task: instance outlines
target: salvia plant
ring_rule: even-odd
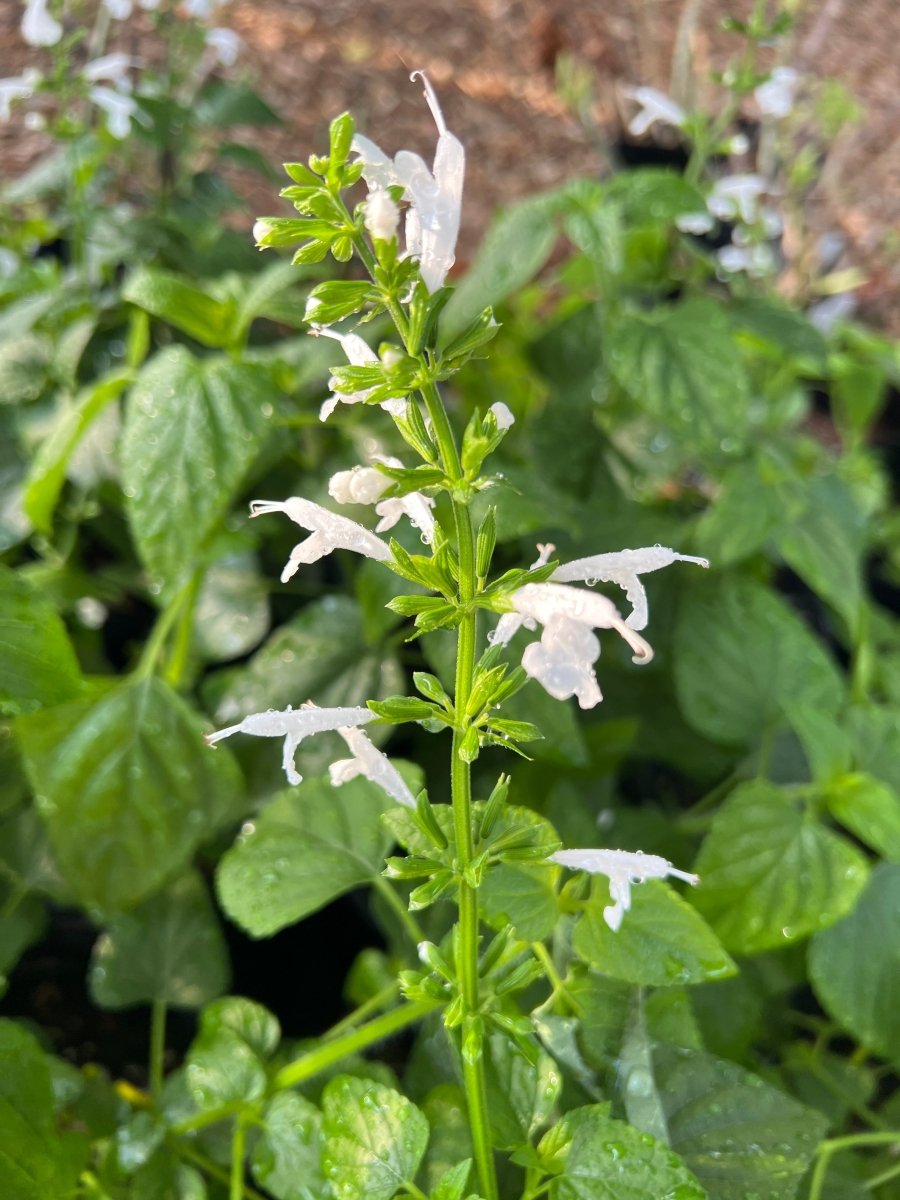
[[[15,501],[0,526],[10,563],[0,568],[0,904],[0,964],[16,1002],[16,961],[44,933],[49,907],[80,908],[100,931],[91,953],[90,996],[104,1010],[150,1005],[149,1071],[132,1082],[56,1057],[35,1027],[0,1021],[0,1194],[13,1200],[543,1200],[888,1200],[896,1186],[900,807],[898,770],[900,629],[866,585],[888,588],[899,570],[884,474],[868,443],[897,355],[887,341],[847,323],[824,332],[767,290],[758,258],[727,262],[703,237],[723,226],[740,250],[767,238],[758,176],[710,174],[728,137],[647,88],[634,91],[636,136],[662,118],[695,140],[696,171],[643,170],[569,184],[501,215],[459,286],[451,287],[466,160],[428,80],[417,72],[438,131],[434,159],[380,148],[345,114],[331,122],[328,152],[285,167],[295,214],[259,218],[252,233],[260,250],[293,249],[292,264],[214,277],[167,241],[163,270],[137,253],[121,287],[80,260],[49,278],[31,261],[6,275],[0,319],[13,353],[1,364]],[[383,943],[354,960],[344,991],[354,1009],[320,1036],[296,1043],[258,999],[229,995],[228,955],[207,879],[224,914],[254,939],[278,935],[344,895],[367,887]],[[804,426],[812,385],[827,390],[841,449],[832,454]],[[284,991],[300,1000],[322,989],[323,962],[283,956]],[[746,69],[739,88],[781,112],[795,80]],[[200,1010],[197,1032],[175,1066],[171,1009]],[[138,614],[141,647],[116,645],[106,631],[121,613]],[[562,229],[574,250],[537,285]],[[57,37],[47,6],[28,4],[30,27]],[[299,288],[308,332],[275,340],[274,326],[296,328]],[[23,369],[23,342],[44,356],[39,378]],[[99,328],[85,296],[106,305]]]

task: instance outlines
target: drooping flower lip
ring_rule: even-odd
[[[604,874],[608,879],[612,904],[603,909],[604,921],[615,933],[621,926],[624,915],[631,908],[631,887],[651,879],[678,878],[694,886],[700,884],[699,876],[678,869],[667,860],[657,855],[619,850],[584,848],[557,851],[547,857],[550,861],[572,870],[580,870],[593,874]]]

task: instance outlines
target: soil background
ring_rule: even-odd
[[[286,122],[281,128],[250,131],[253,144],[277,163],[323,148],[328,119],[345,109],[353,111],[359,127],[390,153],[407,146],[430,158],[436,137],[419,85],[407,81],[408,71],[424,67],[439,90],[448,124],[467,147],[467,180],[458,261],[470,259],[494,209],[579,175],[603,173],[621,140],[630,105],[622,90],[629,85],[651,85],[714,112],[721,96],[711,78],[739,50],[739,38],[722,31],[723,17],[747,17],[752,0],[407,0],[236,0],[218,10],[214,22],[235,28],[245,43],[238,63],[226,73],[252,82]],[[818,183],[805,199],[804,221],[814,235],[838,234],[843,251],[832,267],[858,266],[863,274],[858,296],[863,317],[896,335],[900,327],[900,0],[791,0],[797,15],[793,31],[771,51],[771,63],[784,62],[803,72],[809,89],[824,77],[838,80],[861,107],[861,118],[824,149]],[[0,0],[0,76],[10,75],[43,58],[19,39],[22,0]],[[0,129],[0,179],[13,177],[47,150],[43,135],[27,131],[17,118]],[[119,26],[111,47],[152,58],[147,14],[139,11]],[[577,118],[561,97],[560,80],[574,71],[591,80],[592,98]],[[280,212],[269,185],[246,179],[239,182],[251,213]],[[643,144],[652,150],[654,137],[673,148],[656,125]],[[744,115],[752,132],[755,115],[750,101]],[[735,167],[752,170],[752,159]]]

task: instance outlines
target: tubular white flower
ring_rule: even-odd
[[[500,400],[491,405],[488,411],[493,414],[497,424],[498,429],[506,431],[515,423],[515,418],[512,412],[506,404]]]
[[[707,202],[710,213],[722,220],[732,220],[738,217],[745,223],[752,224],[757,218],[759,210],[759,197],[769,190],[769,184],[762,176],[754,174],[736,174],[723,177],[716,181]]]
[[[374,238],[387,241],[395,237],[400,219],[400,213],[397,205],[386,190],[379,188],[370,191],[365,205],[364,222],[366,228]]]
[[[600,554],[574,560],[559,566],[550,578],[556,583],[582,581],[592,588],[599,582],[614,583],[624,590],[627,598],[632,605],[632,611],[626,619],[627,625],[636,631],[646,628],[648,617],[647,596],[639,575],[665,568],[676,561],[690,562],[708,569],[709,563],[706,559],[684,555],[662,546],[655,546]]]
[[[391,560],[390,547],[374,534],[356,522],[331,512],[318,504],[299,497],[292,497],[282,502],[261,500],[251,501],[249,514],[253,517],[275,512],[284,512],[292,521],[311,532],[310,536],[295,546],[281,574],[281,582],[287,582],[295,574],[300,565],[312,564],[336,549],[346,549],[383,562]]]
[[[357,728],[340,728],[336,731],[345,741],[354,757],[333,762],[329,769],[331,784],[338,786],[361,775],[377,785],[399,804],[415,809],[416,805],[415,798],[398,771],[383,752],[377,749],[365,733]]]
[[[130,95],[103,85],[91,87],[89,93],[90,99],[104,112],[106,126],[109,133],[118,140],[124,140],[130,134],[131,118],[137,110],[137,105]]]
[[[128,71],[135,61],[130,56],[121,52],[115,52],[93,60],[87,63],[82,71],[83,77],[90,82],[104,80],[119,87],[128,81]]]
[[[48,12],[48,0],[27,0],[20,26],[21,37],[29,45],[35,47],[47,47],[57,44],[63,35],[63,26]]]
[[[10,120],[12,103],[18,100],[28,99],[32,96],[34,89],[41,81],[41,73],[34,69],[28,69],[19,76],[0,79],[0,122],[5,123]]]
[[[133,7],[132,0],[103,0],[103,6],[114,20],[126,20],[131,16]]]
[[[422,78],[425,96],[440,134],[431,171],[417,153],[401,150],[392,161],[372,140],[360,135],[353,137],[352,148],[363,162],[363,175],[371,192],[383,191],[391,185],[402,185],[410,205],[406,218],[406,254],[419,257],[421,275],[430,293],[441,287],[455,260],[455,247],[459,229],[466,154],[460,141],[448,131],[436,94],[423,71],[414,71],[410,79]]]
[[[323,336],[338,341],[341,345],[350,364],[354,366],[374,365],[379,362],[378,356],[368,345],[362,337],[354,333],[342,333],[324,326],[313,324],[309,330],[310,336]],[[325,421],[332,414],[339,403],[348,404],[364,403],[373,389],[364,389],[350,393],[333,393],[321,406],[319,416],[320,421]],[[407,400],[401,397],[396,399],[389,398],[378,405],[393,416],[401,416],[405,415]],[[307,306],[307,320],[315,312]],[[258,240],[256,227],[262,223],[258,221],[254,228],[254,237]],[[334,386],[333,378],[329,386]]]
[[[603,699],[592,667],[600,652],[600,643],[593,633],[593,628],[614,628],[634,650],[633,662],[647,664],[653,657],[652,648],[637,632],[626,624],[613,603],[604,596],[558,583],[525,584],[509,597],[515,611],[502,617],[491,638],[492,643],[506,644],[521,626],[534,630],[538,623],[544,626],[540,642],[530,644],[523,653],[522,666],[531,677],[536,678],[550,695],[561,700],[576,696],[582,709],[593,707]]]
[[[699,876],[676,869],[671,863],[660,856],[637,852],[603,849],[574,849],[557,851],[549,856],[549,860],[572,870],[581,870],[594,874],[607,875],[612,904],[604,909],[602,916],[611,930],[618,931],[622,923],[624,913],[631,909],[631,887],[654,878],[664,879],[669,876],[683,880],[695,887],[699,882]]]
[[[241,39],[237,33],[228,27],[216,27],[207,31],[205,35],[205,45],[210,48],[219,64],[225,66],[231,66],[237,61],[242,43]]]
[[[382,499],[382,495],[392,486],[391,480],[375,468],[358,466],[336,473],[329,482],[329,494],[340,504],[374,504],[376,513],[381,519],[376,526],[376,532],[383,532],[394,527],[404,515],[420,531],[423,541],[429,544],[433,541],[435,522],[431,511],[434,506],[434,500],[419,492],[408,493],[404,496]],[[402,468],[403,464],[399,459],[375,455],[373,459],[395,468]]]
[[[309,735],[326,731],[345,731],[374,719],[375,714],[363,707],[321,708],[309,702],[297,709],[273,710],[249,715],[240,722],[206,736],[205,741],[211,746],[236,733],[243,733],[255,736],[284,738],[282,764],[289,783],[295,785],[303,781],[296,769],[294,759],[297,746]]]
[[[657,122],[678,128],[682,127],[686,119],[686,114],[682,108],[668,96],[656,89],[644,86],[623,88],[623,94],[640,105],[640,111],[628,122],[627,130],[634,136],[642,136]]]
[[[762,116],[780,119],[787,117],[793,109],[796,92],[800,82],[800,74],[791,67],[777,67],[772,72],[769,79],[755,89],[754,94]]]

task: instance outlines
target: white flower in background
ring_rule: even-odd
[[[739,132],[734,134],[724,143],[723,148],[724,152],[730,155],[738,157],[747,154],[750,148],[750,142],[748,137],[744,134]]]
[[[109,14],[113,20],[126,20],[131,16],[133,8],[132,0],[103,0],[103,6]]]
[[[57,44],[63,35],[63,26],[48,12],[48,0],[27,0],[20,27],[21,36],[28,45],[35,47],[47,47]]]
[[[28,68],[19,76],[0,79],[0,122],[5,123],[11,119],[12,102],[20,100],[29,99],[32,95],[35,88],[42,80],[41,72],[33,68]]]
[[[116,52],[101,57],[88,62],[82,70],[83,77],[90,82],[95,83],[101,80],[114,84],[118,89],[129,90],[128,71],[135,62],[129,55],[120,52]]]
[[[827,335],[840,323],[851,318],[859,305],[855,292],[844,292],[824,299],[812,305],[807,311],[806,315],[811,324],[822,333]]]
[[[760,175],[746,173],[726,176],[716,180],[707,203],[709,211],[717,218],[728,221],[738,218],[747,224],[752,224],[759,215],[759,197],[769,190],[769,183]]]
[[[760,278],[773,273],[776,267],[775,257],[770,247],[764,244],[753,244],[744,246],[728,245],[721,248],[716,255],[717,262],[722,271],[728,273],[743,272],[753,278]]]
[[[281,582],[287,582],[295,574],[300,565],[312,564],[337,549],[352,551],[383,562],[391,559],[391,551],[386,543],[356,522],[333,513],[318,504],[298,497],[293,497],[283,502],[261,500],[250,503],[251,517],[282,511],[293,521],[311,532],[310,536],[295,546],[281,575]]]
[[[664,568],[676,561],[690,562],[708,569],[708,560],[680,554],[671,549],[657,546],[600,554],[571,561],[558,567],[551,577],[554,582],[563,583],[581,581],[592,587],[599,582],[614,583],[623,589],[632,606],[632,611],[626,619],[626,624],[637,631],[646,628],[648,617],[647,595],[639,576]]]
[[[350,364],[356,366],[376,365],[380,362],[377,354],[371,349],[362,337],[354,333],[341,333],[326,327],[313,324],[309,332],[313,336],[324,336],[340,342]],[[319,415],[320,421],[325,421],[333,412],[339,403],[348,404],[364,403],[371,392],[370,388],[350,393],[334,393],[321,406]],[[380,402],[380,407],[392,415],[401,416],[405,414],[407,401],[401,397]],[[317,302],[314,297],[307,304],[305,318],[310,321],[314,315]],[[258,221],[254,228],[254,237],[257,241],[257,226],[262,223]],[[328,385],[333,387],[335,383],[333,377]]]
[[[220,7],[227,1],[225,0],[183,0],[181,7],[185,15],[192,17],[199,20],[206,20]]]
[[[351,147],[363,162],[363,175],[371,193],[382,192],[391,185],[404,186],[404,198],[411,202],[406,214],[406,253],[419,259],[421,275],[430,293],[440,288],[455,260],[455,247],[459,229],[465,164],[464,148],[457,138],[448,131],[434,90],[423,71],[414,71],[410,79],[422,78],[425,89],[425,97],[436,123],[439,135],[433,166],[431,171],[419,155],[409,151],[400,151],[392,161],[371,139],[356,134]]]
[[[777,67],[772,72],[769,79],[753,91],[762,116],[780,120],[787,117],[793,109],[796,92],[800,82],[800,74],[790,67]]]
[[[336,473],[329,482],[329,494],[340,504],[374,504],[376,513],[381,518],[375,532],[383,532],[394,527],[403,515],[421,532],[423,542],[430,544],[433,539],[435,524],[432,511],[435,501],[419,492],[408,493],[404,496],[382,499],[383,494],[393,485],[391,479],[375,468],[358,466]],[[395,468],[402,468],[402,461],[392,457],[374,456],[374,460]]]
[[[45,130],[47,126],[47,121],[44,115],[37,111],[32,110],[25,113],[23,117],[23,123],[26,129],[36,132],[41,132]]]
[[[216,27],[207,31],[205,35],[205,43],[213,52],[218,63],[223,66],[231,66],[237,61],[242,43],[241,39],[237,33],[227,27]]]
[[[503,401],[499,401],[492,404],[488,411],[493,414],[497,424],[498,429],[505,431],[509,429],[515,422],[515,417],[507,405]]]
[[[366,708],[320,708],[310,702],[297,709],[288,708],[284,711],[269,710],[265,712],[248,715],[240,722],[206,736],[205,741],[211,746],[236,733],[265,737],[280,737],[284,739],[282,765],[289,782],[294,785],[302,782],[302,776],[296,770],[294,759],[297,747],[306,737],[319,732],[342,730],[361,725],[375,718],[375,714]]]
[[[0,278],[6,278],[16,273],[19,268],[20,264],[19,256],[13,251],[5,247],[0,246]]]
[[[549,860],[572,870],[582,870],[592,874],[602,874],[607,876],[612,904],[604,909],[603,914],[605,921],[611,930],[618,931],[621,926],[624,914],[631,908],[631,887],[653,878],[664,879],[668,876],[678,878],[695,886],[699,883],[699,876],[676,869],[670,862],[659,856],[637,852],[603,849],[574,849],[557,851],[549,856]]]
[[[329,767],[331,785],[339,786],[361,775],[379,787],[398,803],[406,807],[416,809],[416,800],[400,774],[385,754],[376,748],[366,734],[358,728],[340,728],[336,731],[345,741],[353,756],[349,759],[338,760]]]
[[[716,223],[710,212],[699,212],[680,215],[675,220],[675,225],[681,232],[701,236],[711,231]]]
[[[657,122],[681,129],[686,119],[686,113],[678,104],[665,94],[651,87],[640,86],[623,88],[623,95],[637,102],[641,109],[629,122],[627,126],[628,132],[637,137],[642,136]]]
[[[365,227],[374,238],[387,241],[392,239],[396,234],[400,218],[399,208],[386,190],[377,188],[370,191],[365,203],[364,218]]]
[[[105,113],[105,121],[108,132],[119,141],[129,137],[132,116],[137,112],[137,104],[129,94],[104,85],[98,85],[90,88],[89,93],[90,99]]]
[[[600,653],[600,643],[592,631],[596,628],[614,628],[634,651],[633,662],[646,663],[652,659],[653,650],[638,633],[626,624],[613,603],[604,596],[558,583],[525,584],[509,597],[514,611],[502,616],[490,640],[495,644],[506,644],[522,625],[533,630],[539,623],[543,628],[541,640],[526,647],[522,659],[522,666],[528,675],[537,679],[551,696],[564,701],[575,694],[581,708],[592,708],[603,699],[593,667]]]

